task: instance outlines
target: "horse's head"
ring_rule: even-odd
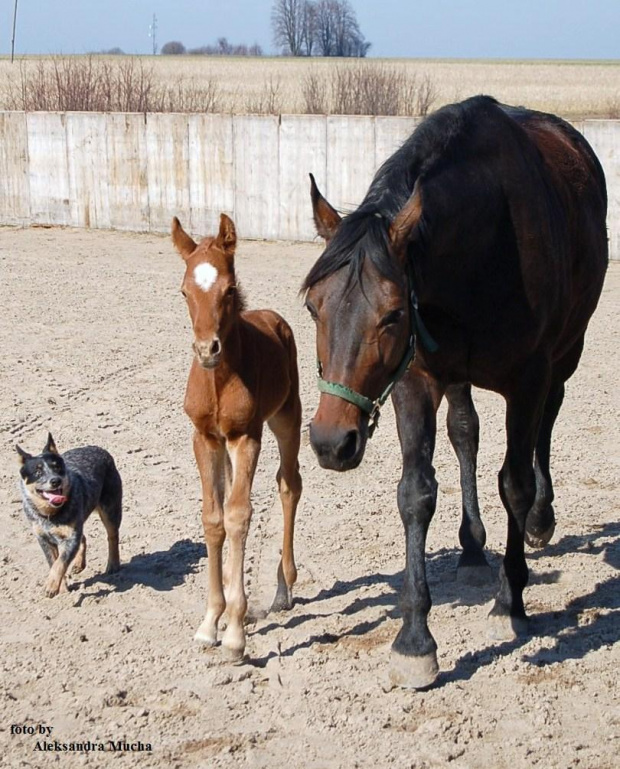
[[[228,335],[238,314],[243,307],[243,301],[236,283],[234,265],[234,255],[236,243],[236,234],[234,224],[228,216],[222,213],[218,236],[205,238],[198,244],[184,231],[178,219],[174,218],[172,224],[172,241],[186,263],[186,269],[181,290],[186,299],[194,333],[193,350],[200,365],[206,369],[215,368],[220,362]]]
[[[357,467],[362,460],[369,432],[369,420],[373,421],[372,406],[400,372],[411,342],[411,308],[408,282],[404,267],[408,242],[421,214],[420,196],[416,191],[391,223],[375,210],[365,211],[363,207],[343,219],[323,197],[312,178],[311,192],[316,230],[327,242],[326,249],[305,280],[306,306],[317,326],[317,362],[322,383],[319,405],[310,427],[310,441],[322,467],[342,471]]]

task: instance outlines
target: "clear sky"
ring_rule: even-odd
[[[385,57],[553,58],[620,59],[620,0],[351,0],[362,31],[372,45],[370,55]],[[18,0],[16,53],[81,53],[119,47],[128,53],[150,53],[151,45],[148,30],[153,14],[157,16],[159,45],[171,40],[181,40],[188,48],[210,43],[223,36],[233,43],[259,43],[267,53],[273,52],[270,24],[271,0]],[[10,49],[14,0],[0,0],[0,53],[8,53]]]

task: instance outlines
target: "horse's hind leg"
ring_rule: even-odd
[[[201,479],[202,489],[202,520],[208,556],[208,590],[206,615],[195,635],[195,640],[210,646],[216,645],[217,639],[218,622],[226,607],[222,576],[222,552],[225,536],[223,508],[224,475],[224,447],[195,430],[193,441],[194,452]]]
[[[446,391],[446,397],[448,402],[447,427],[450,440],[459,461],[462,498],[462,520],[459,532],[459,538],[462,548],[457,570],[458,579],[470,584],[481,584],[490,580],[491,572],[484,553],[486,534],[480,515],[478,499],[476,474],[479,439],[479,419],[472,400],[470,383],[449,386]]]
[[[292,608],[292,588],[298,576],[294,556],[294,528],[296,512],[302,489],[302,481],[299,471],[298,456],[300,444],[301,406],[297,396],[290,408],[282,411],[268,422],[277,439],[280,456],[280,465],[276,477],[278,485],[284,521],[282,553],[277,573],[277,590],[270,611],[280,611]]]
[[[543,548],[551,539],[555,529],[555,516],[552,504],[554,497],[550,468],[550,452],[552,431],[563,401],[565,389],[563,383],[554,383],[550,389],[547,399],[537,442],[535,458],[536,496],[534,503],[528,514],[526,522],[525,540],[530,547],[537,548]]]
[[[491,624],[490,633],[494,640],[512,640],[527,628],[527,620],[523,600],[523,591],[528,581],[528,568],[525,560],[524,541],[526,519],[536,496],[536,483],[533,465],[534,452],[550,381],[550,371],[544,359],[532,359],[519,380],[513,383],[513,390],[505,394],[507,403],[506,420],[507,446],[506,456],[498,477],[499,492],[508,516],[508,531],[505,555],[500,571],[499,590],[490,615]]]
[[[119,531],[122,519],[122,482],[116,466],[111,465],[106,475],[98,507],[99,513],[107,533],[108,543],[108,559],[105,573],[109,574],[118,571],[120,567],[119,540]]]

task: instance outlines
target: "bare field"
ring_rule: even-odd
[[[368,59],[363,61],[370,66],[389,66],[420,78],[428,75],[437,93],[436,107],[480,93],[492,94],[502,102],[553,112],[572,119],[588,117],[620,117],[620,61],[567,61]],[[215,84],[219,93],[218,111],[238,113],[261,111],[260,107],[268,102],[280,113],[304,113],[303,82],[313,72],[327,85],[335,67],[355,67],[360,60],[181,56],[155,57],[139,57],[144,66],[153,68],[154,77],[161,82],[172,84],[185,83],[189,86],[211,88]],[[19,77],[20,66],[29,66],[45,57],[26,57],[13,64],[5,57],[0,62],[0,105],[6,106],[6,88],[9,81]],[[119,61],[119,57],[106,57],[111,61]]]
[[[235,666],[222,661],[220,648],[204,650],[192,640],[205,610],[207,564],[200,523],[201,490],[182,401],[191,355],[191,329],[179,288],[184,267],[167,237],[81,230],[1,228],[0,257],[4,289],[0,312],[0,340],[4,357],[0,389],[0,505],[4,516],[0,549],[0,764],[10,767],[101,767],[311,769],[477,769],[613,769],[620,749],[620,592],[618,329],[620,325],[620,264],[611,265],[598,309],[589,328],[581,366],[570,382],[554,436],[552,464],[555,479],[557,530],[548,548],[528,552],[530,583],[524,595],[532,633],[508,644],[489,641],[486,620],[497,585],[468,588],[455,581],[461,506],[458,466],[443,428],[439,429],[435,461],[439,483],[439,505],[429,532],[427,566],[433,605],[429,623],[437,641],[441,674],[435,688],[422,693],[387,686],[388,649],[400,626],[398,602],[405,541],[395,501],[401,463],[392,408],[388,403],[361,467],[344,475],[321,471],[309,446],[307,424],[316,406],[314,329],[296,291],[320,251],[319,244],[241,242],[236,267],[251,307],[273,307],[288,319],[297,338],[304,422],[300,463],[304,484],[295,539],[299,577],[292,611],[259,619],[248,627],[248,660]],[[105,533],[95,516],[87,522],[88,566],[71,581],[71,591],[50,600],[43,596],[46,562],[20,511],[15,441],[32,451],[42,447],[50,427],[61,450],[91,442],[105,446],[115,456],[125,488],[120,573],[105,578]],[[254,511],[245,566],[251,606],[266,607],[275,589],[282,520],[275,487],[278,450],[267,430],[253,491]],[[497,494],[497,473],[505,452],[503,400],[491,393],[475,391],[481,426],[478,480],[490,562],[496,572],[505,546],[506,516]],[[151,744],[152,753],[37,753],[37,737],[10,734],[11,724],[46,725],[60,743],[118,740]]]

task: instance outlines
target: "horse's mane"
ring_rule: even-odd
[[[359,208],[345,216],[323,253],[309,272],[301,289],[307,290],[321,280],[350,263],[351,278],[361,275],[364,258],[368,256],[373,264],[382,275],[395,281],[400,273],[389,249],[389,225],[408,200],[418,179],[421,181],[437,172],[456,155],[470,133],[480,121],[480,113],[499,104],[491,96],[477,96],[460,103],[446,106],[426,118],[403,144],[378,170]],[[424,229],[423,220],[419,225]]]

